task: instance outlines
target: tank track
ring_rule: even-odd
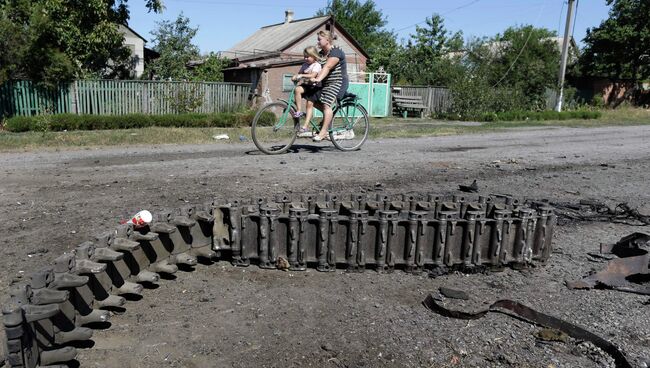
[[[299,271],[311,268],[326,272],[341,269],[360,273],[368,267],[382,273],[399,269],[416,274],[427,270],[435,274],[458,268],[465,270],[480,268],[522,267],[547,262],[551,252],[551,242],[556,221],[553,209],[544,203],[523,203],[509,196],[482,196],[471,199],[464,196],[442,197],[430,194],[387,195],[382,193],[342,195],[333,194],[307,195],[280,195],[270,200],[264,199],[219,201],[158,213],[149,225],[141,228],[126,224],[102,234],[55,259],[54,263],[14,283],[2,311],[7,340],[7,362],[9,367],[65,367],[60,363],[73,360],[77,353],[71,343],[92,339],[94,324],[108,321],[111,313],[105,309],[125,306],[125,294],[143,295],[143,285],[160,282],[160,274],[174,274],[180,266],[196,266],[198,258],[231,261],[234,265],[243,267],[255,264],[264,269],[278,268]]]

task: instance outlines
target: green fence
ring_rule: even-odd
[[[83,80],[61,85],[54,91],[39,88],[30,81],[11,81],[0,86],[0,117],[25,116],[47,113],[57,114],[62,113],[108,115],[118,115],[135,113],[152,114],[167,114],[185,112],[211,113],[216,112],[231,111],[249,104],[249,94],[250,88],[249,84],[206,82],[131,81],[114,80]]]
[[[0,85],[0,117],[10,117],[19,115],[24,116],[33,115],[45,112],[70,112],[71,101],[69,91],[66,85],[61,85],[54,91],[35,87],[33,83],[29,81],[11,81]]]
[[[356,95],[360,103],[367,111],[369,116],[374,117],[385,117],[390,115],[390,97],[391,75],[386,73],[374,73],[353,72],[348,73],[349,81],[348,92]],[[316,109],[314,117],[321,117],[322,113]]]

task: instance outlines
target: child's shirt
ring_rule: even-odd
[[[299,74],[310,74],[314,73],[318,74],[322,70],[322,66],[319,62],[315,62],[311,64],[305,63],[304,62],[299,71]]]

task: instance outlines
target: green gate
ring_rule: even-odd
[[[348,73],[350,81],[348,92],[357,95],[361,103],[366,109],[370,117],[385,117],[390,115],[390,88],[391,78],[390,74],[384,73]],[[321,111],[315,110],[315,117],[322,117]]]

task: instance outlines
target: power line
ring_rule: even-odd
[[[442,17],[442,15],[446,15],[458,10],[468,7],[482,0],[473,0],[467,3],[440,14]],[[421,24],[426,22],[426,18],[425,20],[399,29],[394,32],[399,32]]]
[[[566,2],[567,1],[562,1],[562,7],[561,5],[560,15],[558,21],[557,35],[559,36],[561,31],[561,25],[563,17],[564,11],[564,6]]]
[[[504,74],[492,87],[493,89],[500,84],[507,76],[514,66],[525,49],[532,35],[534,29],[534,25],[531,25],[530,31],[524,44],[514,60]],[[546,7],[546,3],[543,3],[537,16],[535,23],[538,23],[540,17],[543,11]]]
[[[576,3],[575,13],[574,18],[577,19],[579,6],[579,1],[581,0],[577,0]],[[573,37],[577,21],[576,23],[574,20],[571,35],[572,40],[573,38]]]
[[[249,6],[260,7],[283,8],[312,8],[312,6],[302,5],[275,4],[263,3],[240,2],[236,1],[222,1],[218,0],[214,1],[210,0],[167,0],[179,3],[191,3],[213,5],[232,5]]]

